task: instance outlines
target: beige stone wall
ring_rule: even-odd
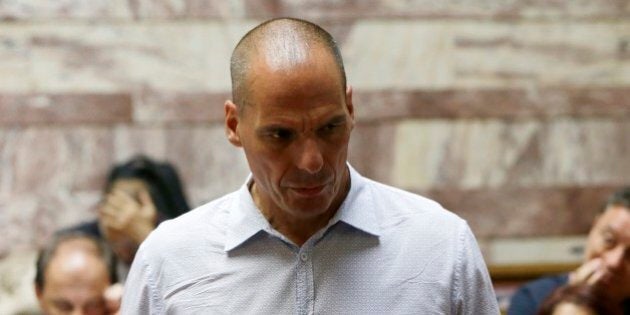
[[[344,55],[349,81],[355,88],[358,125],[351,145],[350,162],[369,177],[432,197],[468,220],[480,239],[569,235],[584,233],[603,198],[612,190],[630,182],[630,4],[627,0],[553,1],[444,0],[288,1],[115,0],[0,0],[0,231],[0,258],[19,250],[34,249],[59,228],[92,218],[107,168],[140,152],[175,163],[181,173],[194,206],[239,187],[248,171],[242,153],[226,143],[221,122],[223,101],[229,96],[229,54],[243,32],[264,19],[277,16],[303,17],[322,24],[338,39]]]

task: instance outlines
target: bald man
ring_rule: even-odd
[[[231,62],[232,98],[224,104],[226,134],[229,142],[243,150],[252,173],[240,189],[163,224],[143,243],[132,265],[123,299],[122,314],[466,314],[498,314],[498,309],[486,268],[473,235],[465,221],[445,210],[436,202],[364,178],[347,163],[348,144],[354,125],[352,90],[347,84],[341,55],[332,37],[317,25],[305,21],[285,18],[267,21],[247,33],[234,49]]]
[[[109,287],[114,283],[115,276],[111,267],[111,255],[99,241],[88,235],[76,233],[66,233],[56,236],[41,252],[36,265],[35,291],[41,308],[44,313],[49,315],[64,314],[115,314],[118,309],[120,296],[116,299],[107,296],[116,293],[111,291],[120,289]]]

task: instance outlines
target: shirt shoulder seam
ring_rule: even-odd
[[[454,275],[454,299],[455,305],[462,302],[461,285],[462,272],[465,247],[465,234],[462,228],[461,220],[457,226],[457,244],[455,247],[456,253],[456,263]]]
[[[148,262],[143,255],[141,258],[143,264],[147,270],[147,282],[151,300],[154,302],[157,315],[163,313],[163,306],[159,298],[158,294],[157,285],[153,277],[153,271],[151,266]]]

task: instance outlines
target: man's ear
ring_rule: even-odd
[[[227,100],[224,105],[225,117],[225,127],[226,135],[230,143],[238,147],[242,147],[242,145],[238,131],[239,118],[237,105],[231,101]]]
[[[352,121],[352,125],[354,126],[354,108],[352,98],[352,94],[353,90],[351,85],[347,85],[345,93],[345,96],[346,106]]]

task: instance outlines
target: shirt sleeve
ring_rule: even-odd
[[[455,314],[494,314],[500,314],[497,301],[488,272],[488,270],[482,256],[474,236],[467,223],[463,222],[460,226],[458,235],[459,235],[457,250],[457,265],[455,273],[455,304],[453,309]]]
[[[154,280],[152,277],[151,267],[144,256],[143,247],[141,246],[137,253],[124,286],[124,292],[122,300],[121,311],[121,315],[134,314],[163,314],[161,302],[158,298]]]

